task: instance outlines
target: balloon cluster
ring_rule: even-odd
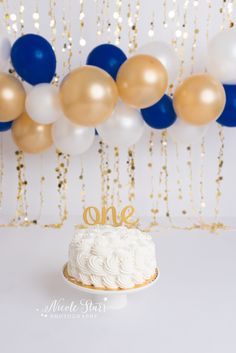
[[[21,79],[32,86],[27,95],[21,81],[13,76],[4,72],[0,72],[0,131],[5,131],[11,128],[13,139],[20,150],[30,153],[38,153],[47,149],[53,144],[64,153],[74,155],[83,153],[92,145],[96,131],[109,145],[130,147],[140,139],[144,131],[145,123],[156,130],[169,128],[170,134],[175,141],[191,142],[205,133],[208,123],[217,119],[218,123],[227,126],[236,126],[236,29],[220,32],[210,43],[208,50],[208,74],[191,75],[177,87],[172,100],[165,92],[169,82],[175,82],[179,64],[176,53],[168,44],[160,42],[152,42],[140,48],[134,56],[127,58],[121,49],[111,44],[103,44],[96,47],[88,55],[86,66],[76,68],[65,77],[58,88],[51,83],[56,71],[56,59],[55,54],[49,42],[41,36],[27,33],[15,41],[12,48],[7,38],[0,37],[0,67],[3,71],[9,57],[16,72]]]

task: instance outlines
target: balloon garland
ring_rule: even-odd
[[[208,51],[208,70],[211,74],[203,74],[193,75],[184,80],[177,88],[172,99],[165,94],[168,82],[168,75],[173,81],[178,62],[175,53],[166,43],[154,42],[140,48],[137,55],[127,58],[121,49],[111,44],[102,44],[92,50],[87,59],[87,65],[73,70],[65,77],[58,89],[51,84],[56,71],[56,58],[50,43],[40,35],[26,34],[17,39],[6,55],[10,55],[13,67],[22,79],[33,86],[27,95],[22,84],[17,78],[5,73],[0,73],[0,132],[12,128],[12,136],[19,149],[27,153],[38,153],[50,148],[53,142],[62,153],[74,155],[84,153],[93,144],[95,127],[102,138],[110,145],[130,147],[140,139],[144,130],[144,123],[155,129],[163,129],[170,128],[170,134],[175,141],[185,140],[184,136],[191,136],[191,143],[195,138],[204,136],[208,122],[215,121],[222,125],[230,127],[236,126],[235,114],[236,104],[236,77],[234,71],[236,65],[235,42],[235,29],[223,31],[210,41]],[[222,55],[227,57],[228,65],[222,65]],[[220,53],[219,48],[224,41],[225,51]]]

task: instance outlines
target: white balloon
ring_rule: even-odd
[[[95,134],[95,129],[90,127],[80,126],[71,122],[65,117],[61,116],[52,126],[52,138],[57,149],[64,153],[72,155],[76,155],[81,154],[88,150],[92,145],[94,140]]]
[[[224,30],[220,32],[209,42],[207,56],[207,66],[208,72],[217,78],[222,82],[226,84],[236,84],[236,28],[231,28],[233,29]]]
[[[181,119],[177,119],[175,123],[170,127],[168,129],[168,133],[174,142],[176,142],[184,144],[194,144],[200,142],[206,133],[208,129],[209,125],[196,126],[187,123]]]
[[[35,85],[32,89],[27,95],[25,105],[26,110],[29,116],[36,122],[40,124],[50,124],[56,121],[62,116],[62,112],[58,93],[58,89],[50,84],[46,83]]]
[[[0,70],[2,70],[6,69],[7,66],[9,61],[11,48],[11,43],[9,39],[4,35],[0,35]]]
[[[116,146],[121,146],[128,147],[138,142],[143,134],[144,130],[144,122],[140,113],[136,110],[126,105],[122,102],[118,102],[118,103],[111,117],[102,124],[98,125],[96,128],[101,138],[105,140],[109,145]]]
[[[153,56],[156,58],[163,64],[167,71],[168,75],[168,79],[169,83],[173,83],[175,80],[178,74],[179,66],[179,60],[177,55],[173,48],[168,44],[164,42],[153,41],[148,43],[144,45],[139,48],[138,49],[136,53],[139,54],[145,54]]]

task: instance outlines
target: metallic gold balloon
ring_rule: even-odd
[[[20,81],[14,77],[8,74],[0,72],[0,122],[5,122],[10,121],[15,119],[24,111],[25,97],[26,96],[24,88]]]
[[[83,66],[85,67],[78,68],[69,73],[62,82],[60,89],[60,96],[63,110],[66,117],[74,123],[87,126],[94,126],[103,122],[110,116],[114,109],[118,98],[118,93],[116,85],[111,76],[99,68],[92,66]]]
[[[51,125],[45,125],[39,124],[30,119],[27,113],[23,113],[17,120],[15,120],[12,126],[12,135],[15,142],[19,149],[25,152],[34,154],[42,152],[48,149],[53,143],[51,133]]]
[[[136,55],[124,62],[119,71],[116,79],[119,93],[123,101],[134,108],[146,108],[159,101],[166,91],[168,80],[167,72],[165,68],[158,59],[148,55]]]
[[[215,120],[219,117],[223,110],[225,105],[226,99],[225,92],[221,82],[216,79],[208,74],[200,74],[191,76],[184,81],[177,89],[174,95],[174,107],[177,114],[180,118],[189,123],[195,125],[203,125]]]

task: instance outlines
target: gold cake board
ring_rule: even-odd
[[[144,287],[149,284],[155,280],[156,280],[159,275],[159,271],[157,268],[155,274],[148,279],[144,282],[140,284],[136,284],[136,285],[130,288],[121,288],[113,289],[105,287],[96,287],[92,285],[86,285],[79,281],[73,277],[69,275],[68,270],[68,264],[66,263],[63,269],[63,274],[66,279],[72,283],[81,287],[94,290],[113,291],[119,291],[119,292],[136,289],[139,288]]]

